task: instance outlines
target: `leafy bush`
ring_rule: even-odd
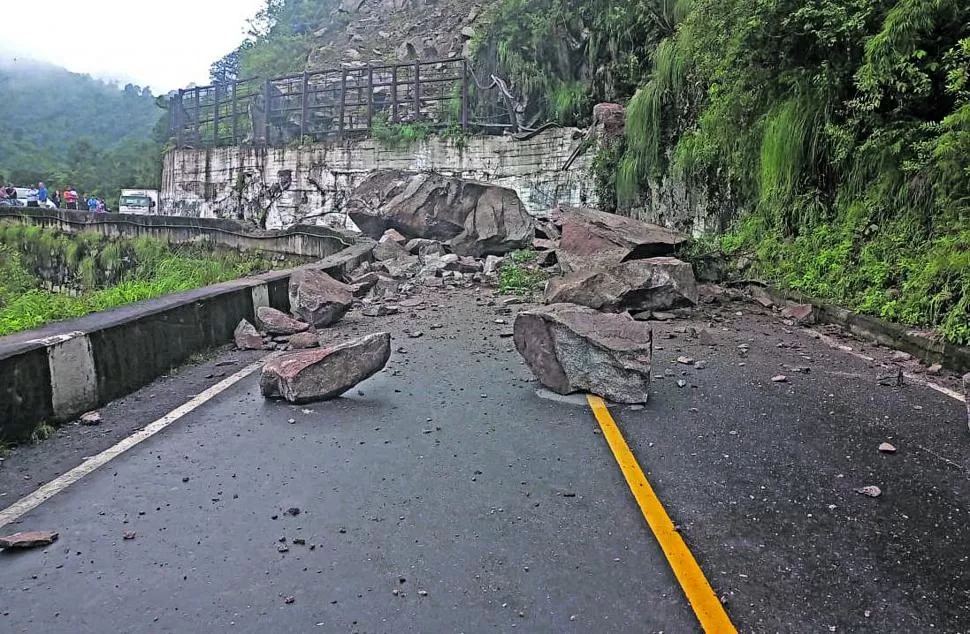
[[[549,275],[533,264],[537,256],[536,251],[520,250],[511,253],[509,257],[502,263],[499,269],[499,289],[502,294],[526,295],[541,290],[548,279]]]

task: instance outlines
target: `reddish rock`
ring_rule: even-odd
[[[305,331],[309,328],[309,324],[295,319],[276,309],[266,306],[262,306],[257,309],[257,320],[264,331],[272,335],[290,335]]]
[[[593,122],[594,136],[605,139],[613,139],[625,136],[625,109],[623,105],[615,103],[599,103],[594,106],[592,116]]]
[[[0,537],[0,548],[7,549],[18,549],[39,547],[49,545],[58,539],[59,535],[57,532],[43,531],[30,531],[28,532],[20,532],[4,537]]]
[[[379,243],[393,242],[402,246],[408,241],[407,238],[395,229],[387,229],[379,240]]]
[[[652,330],[646,323],[633,321],[628,315],[603,313],[584,307],[571,304],[556,304],[518,314],[514,323],[514,340],[516,348],[534,374],[544,386],[560,394],[587,391],[620,403],[642,403],[648,400],[652,353]]]
[[[334,279],[322,271],[307,269],[296,271],[291,277],[289,284],[289,296],[291,311],[296,315],[316,327],[325,327],[333,324],[343,317],[350,308],[354,298],[352,288]]]
[[[670,255],[687,240],[686,236],[653,224],[641,222],[633,219],[592,209],[561,207],[559,216],[562,226],[562,236],[558,250],[559,261],[565,272],[608,266],[626,261]]]
[[[308,331],[290,336],[288,340],[289,345],[294,349],[307,349],[319,347],[320,343],[318,333]]]
[[[390,334],[385,332],[370,335],[321,349],[293,352],[271,360],[264,365],[260,380],[261,393],[268,398],[282,398],[293,403],[302,403],[335,398],[381,370],[386,364],[390,356]]]
[[[786,307],[781,313],[782,317],[793,320],[797,324],[809,324],[814,323],[815,319],[814,308],[811,304],[797,304]]]
[[[234,331],[234,339],[236,347],[241,350],[258,350],[263,348],[263,344],[262,337],[254,326],[248,320],[242,319]]]

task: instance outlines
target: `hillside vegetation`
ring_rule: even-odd
[[[502,0],[492,12],[493,21],[478,47],[551,117],[565,122],[582,120],[595,100],[628,100],[626,146],[597,162],[616,176],[620,203],[635,201],[649,179],[670,173],[708,191],[713,198],[734,200],[728,233],[699,245],[749,257],[755,276],[897,322],[935,328],[949,341],[970,343],[970,4],[959,0],[691,0],[628,3]]]
[[[157,187],[159,183],[161,143],[167,135],[163,114],[150,90],[129,84],[123,88],[46,64],[21,60],[0,60],[0,179],[24,186],[44,181],[54,190],[72,185],[80,191],[105,197],[110,206],[116,205],[119,190],[124,187]]]
[[[949,341],[970,343],[970,4],[962,0],[633,0],[624,4],[599,0],[498,0],[477,20],[471,48],[477,69],[505,77],[530,112],[524,118],[585,125],[596,101],[617,101],[627,105],[627,140],[596,157],[597,179],[611,189],[620,214],[638,202],[649,181],[668,174],[704,191],[730,214],[718,219],[724,235],[699,238],[694,250],[725,252],[750,265],[745,273],[862,311],[919,327],[933,328]],[[235,71],[243,73],[302,71],[315,45],[313,30],[343,19],[353,33],[353,16],[340,12],[336,1],[269,0],[253,35],[237,52]],[[405,1],[412,12],[430,3]]]

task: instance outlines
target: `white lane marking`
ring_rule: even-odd
[[[202,392],[187,402],[111,447],[37,489],[0,512],[0,528],[20,519],[25,514],[118,456],[166,428],[181,418],[258,370],[269,359],[280,355],[274,353],[250,365]]]
[[[894,367],[878,361],[874,358],[852,350],[845,350],[844,347],[831,337],[803,327],[802,331],[821,341],[830,347],[850,355],[869,362],[875,362],[885,367]],[[916,375],[909,373],[903,373],[904,378],[911,380],[915,383],[925,387],[928,387],[936,391],[960,402],[966,403],[966,397],[958,392],[922,378]]]

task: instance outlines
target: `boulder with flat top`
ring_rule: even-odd
[[[562,234],[557,251],[559,261],[564,271],[569,272],[582,269],[599,268],[627,261],[670,255],[687,240],[687,236],[660,226],[619,215],[588,208],[560,207],[557,217],[562,227]]]
[[[290,335],[305,331],[309,328],[309,324],[295,319],[276,309],[266,306],[257,307],[256,317],[258,322],[264,331],[271,335]]]
[[[646,323],[635,321],[626,314],[602,313],[589,308],[572,304],[556,304],[519,313],[515,319],[513,336],[516,348],[541,384],[554,392],[565,394],[581,391],[589,392],[619,403],[645,403],[648,399],[652,354],[652,330]]]
[[[260,379],[261,393],[268,398],[281,398],[293,403],[304,403],[335,398],[339,396],[384,368],[390,356],[390,333],[380,332],[322,348],[289,353],[271,360],[264,365]]]
[[[351,307],[354,299],[352,287],[338,281],[321,271],[308,269],[296,271],[289,279],[289,299],[292,313],[316,327],[324,327],[329,326],[341,319]]]

